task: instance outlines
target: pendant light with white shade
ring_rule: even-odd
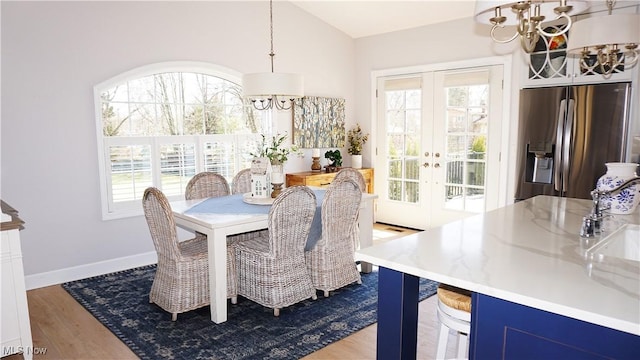
[[[640,15],[634,14],[618,14],[612,15],[612,10],[615,4],[615,0],[607,0],[608,15],[592,17],[575,22],[568,40],[567,49],[568,54],[579,55],[581,68],[585,71],[592,71],[595,66],[599,66],[601,74],[610,75],[618,67],[622,65],[629,67],[638,63],[640,38]],[[595,59],[591,58],[595,55]]]
[[[250,99],[257,110],[266,110],[274,107],[279,110],[287,110],[291,109],[294,99],[304,97],[303,77],[299,74],[283,73],[278,73],[274,72],[274,57],[275,55],[273,47],[273,0],[270,0],[270,28],[271,52],[269,53],[271,65],[271,72],[246,74],[242,78],[244,96]]]

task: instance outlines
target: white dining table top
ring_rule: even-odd
[[[207,199],[199,199],[197,200],[185,200],[171,201],[171,205],[174,216],[190,220],[206,227],[213,228],[221,227],[263,220],[266,222],[268,218],[268,214],[231,214],[209,213],[185,213],[194,206],[206,200]],[[257,206],[265,206],[263,205],[254,205]]]
[[[402,272],[444,283],[505,300],[634,334],[640,336],[640,262],[618,258],[594,259],[589,257],[587,251],[597,239],[586,240],[579,235],[582,217],[590,212],[592,201],[545,196],[537,197],[498,209],[356,251],[356,259]],[[631,215],[616,215],[608,219],[610,228],[620,227],[623,223],[640,224],[640,209]]]
[[[181,218],[193,222],[197,223],[202,226],[210,228],[217,228],[244,224],[252,222],[268,220],[268,214],[249,214],[227,213],[186,213],[190,209],[207,199],[198,199],[196,200],[181,200],[171,201],[170,204],[175,217]],[[379,196],[374,194],[363,193],[362,200],[371,201],[375,199]],[[316,188],[310,187],[314,190],[325,190],[327,189]],[[269,206],[267,205],[252,205],[255,206]]]

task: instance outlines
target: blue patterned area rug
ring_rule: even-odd
[[[200,309],[180,314],[176,322],[171,322],[171,315],[150,302],[148,297],[156,267],[152,265],[62,284],[63,288],[108,328],[142,359],[293,359],[303,357],[376,322],[378,273],[362,274],[362,285],[353,284],[331,293],[327,299],[319,291],[317,300],[310,299],[283,309],[278,317],[274,317],[271,310],[239,296],[237,304],[228,303],[228,321],[222,324],[216,324],[210,321],[210,310],[208,306]],[[437,283],[421,278],[420,287],[420,298],[424,299],[436,293]]]

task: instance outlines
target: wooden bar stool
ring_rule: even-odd
[[[449,334],[449,328],[458,332],[458,348],[457,359],[464,359],[468,358],[468,336],[470,332],[471,312],[471,292],[467,290],[454,287],[444,284],[440,284],[437,290],[438,301],[437,312],[438,318],[440,322],[439,337],[436,356],[436,359],[445,359],[446,350]]]

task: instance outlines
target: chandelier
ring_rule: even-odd
[[[273,42],[273,1],[270,0],[270,40],[271,50],[269,54],[271,65],[271,72],[246,74],[242,78],[244,96],[250,99],[254,107],[258,110],[266,110],[274,107],[279,110],[287,110],[291,109],[294,99],[303,97],[303,78],[300,74],[280,73],[274,72],[274,55],[275,57]]]
[[[568,40],[567,53],[580,56],[580,68],[586,72],[593,71],[595,67],[599,67],[601,73],[606,76],[610,75],[616,68],[622,65],[627,66],[633,66],[639,59],[638,46],[640,39],[640,16],[633,14],[621,14],[611,15],[616,0],[607,0],[608,15],[589,18],[575,22],[570,36]]]
[[[482,23],[488,23],[493,25],[490,34],[494,41],[500,43],[507,43],[519,38],[524,51],[528,53],[532,52],[541,35],[549,38],[562,35],[568,31],[572,23],[569,13],[576,14],[583,12],[589,8],[589,2],[585,0],[567,0],[551,1],[547,0],[511,1],[491,1],[477,0],[475,10],[475,21]],[[551,33],[544,30],[544,21],[557,20],[565,25],[564,29]],[[497,36],[498,30],[513,25],[517,26],[512,35],[505,37]]]

